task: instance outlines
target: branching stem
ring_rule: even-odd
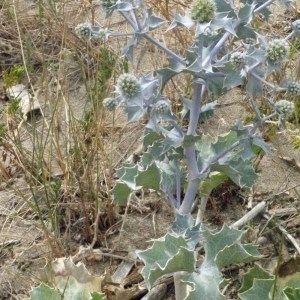
[[[267,1],[263,4],[254,10],[255,15],[256,14],[260,12],[262,11],[260,10],[262,10],[270,5],[274,2],[276,1],[274,0],[269,0]]]
[[[185,59],[182,57],[178,55],[153,38],[149,35],[145,33],[143,33],[143,37],[151,43],[163,51],[168,55],[174,59],[178,62],[184,65],[185,65]],[[119,12],[122,16],[133,28],[136,32],[137,32],[141,31],[139,29],[133,20],[130,19],[124,12],[120,11]]]
[[[269,82],[257,74],[253,71],[248,72],[254,77],[259,80],[271,89],[275,91],[282,92],[286,91],[286,88],[281,88]]]
[[[185,147],[184,152],[186,158],[188,171],[189,171],[189,177],[188,184],[185,195],[181,206],[179,212],[184,215],[190,213],[192,208],[193,203],[196,197],[200,180],[198,174],[199,176],[199,170],[197,165],[197,161],[195,145],[192,143]],[[187,135],[195,135],[198,124],[201,107],[202,85],[198,83],[194,83],[194,95],[192,105],[190,112],[190,117],[189,126],[187,131]]]

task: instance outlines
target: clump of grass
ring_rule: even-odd
[[[47,10],[47,4],[39,2],[36,23],[30,18],[24,19],[17,7],[6,7],[5,16],[9,25],[5,28],[10,39],[21,58],[18,64],[6,67],[2,74],[6,88],[18,83],[25,83],[31,90],[33,97],[37,97],[42,107],[42,117],[21,123],[18,99],[9,101],[5,114],[6,124],[1,126],[2,139],[18,158],[19,172],[18,176],[23,176],[29,186],[30,196],[23,194],[22,190],[15,191],[35,215],[54,256],[66,254],[66,242],[76,235],[78,242],[100,244],[100,230],[104,231],[115,222],[116,217],[110,194],[113,176],[115,141],[113,137],[104,142],[103,135],[107,131],[104,127],[105,116],[102,109],[102,101],[111,91],[114,74],[119,67],[126,68],[126,61],[118,61],[112,49],[104,43],[83,42],[73,34],[64,9],[58,9],[51,0]],[[85,87],[86,93],[82,95],[82,103],[72,98],[75,94],[72,89]],[[82,49],[86,49],[87,56],[83,55]],[[75,102],[80,104],[81,109],[76,107]]]
[[[24,66],[20,65],[13,65],[9,71],[5,71],[5,69],[2,73],[3,80],[4,82],[4,86],[7,88],[17,84],[21,82],[25,77],[25,70]]]

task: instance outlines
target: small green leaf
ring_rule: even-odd
[[[240,243],[236,243],[231,245],[227,246],[218,253],[216,257],[216,263],[219,269],[223,268],[227,265],[233,264],[244,263],[253,261],[255,258],[260,257],[260,253],[258,251],[256,246],[250,245],[243,245]]]
[[[213,112],[217,105],[218,105],[217,101],[212,101],[214,102],[207,103],[201,106],[199,121],[200,122],[202,122],[206,120],[213,115]]]
[[[134,48],[137,43],[138,40],[136,36],[133,36],[129,41],[127,45],[126,46],[122,48],[121,52],[122,56],[125,56],[129,61],[133,61],[134,52]]]
[[[160,171],[156,165],[156,164],[153,163],[152,165],[146,168],[146,170],[142,171],[140,171],[136,179],[136,182],[137,186],[140,186],[144,188],[153,189],[158,191],[159,189],[160,191],[161,174]]]
[[[117,176],[119,177],[120,181],[126,183],[127,186],[133,190],[136,188],[136,178],[138,174],[138,170],[136,165],[132,164],[129,164],[125,165],[121,168],[117,170]]]
[[[283,290],[283,291],[285,295],[286,295],[289,300],[299,300],[300,298],[300,288],[294,288],[288,287]]]
[[[176,13],[174,14],[174,18],[168,30],[170,30],[178,26],[179,25],[183,26],[189,29],[189,28],[193,27],[195,23],[188,15],[182,16]]]
[[[41,284],[40,286],[33,288],[34,289],[30,292],[30,296],[29,300],[39,300],[43,299],[52,300],[61,300],[62,298],[61,294],[59,292],[45,284]]]
[[[183,277],[182,281],[190,286],[191,286],[191,290],[188,295],[184,300],[225,300],[225,297],[221,293],[219,290],[219,286],[222,279],[219,277],[213,276],[203,273],[198,274],[194,272],[190,274],[188,274]]]
[[[208,90],[208,92],[211,97],[218,96],[219,96],[225,93],[226,92],[226,88],[223,84],[224,80],[224,77],[207,77],[209,78],[205,79],[206,86]]]
[[[182,130],[179,126],[174,126],[171,130],[167,130],[163,128],[161,128],[161,131],[164,136],[165,136],[165,140],[164,143],[171,146],[175,148],[177,148],[181,146],[184,140],[184,134]]]
[[[182,72],[185,68],[185,64],[181,63],[176,60],[172,58],[169,58],[168,60],[169,64],[167,68],[164,68],[157,71],[158,76],[161,84],[162,89],[163,89],[167,82],[174,76]]]
[[[196,142],[195,143],[196,150],[199,152],[198,159],[198,163],[199,169],[206,165],[207,161],[208,162],[215,157],[215,153],[212,145],[215,141],[215,138],[214,138],[208,134],[209,135],[202,135],[200,140]]]
[[[211,28],[215,30],[221,29],[221,28],[232,34],[234,36],[236,36],[235,27],[234,21],[226,16],[222,16],[225,14],[221,13],[219,18],[215,18],[215,20],[213,20],[211,24]],[[226,14],[227,16],[227,13]]]
[[[91,296],[90,300],[105,300],[107,299],[105,294],[101,293],[94,292],[90,294],[92,295]]]
[[[176,218],[175,221],[169,231],[172,235],[172,233],[184,237],[184,238],[187,242],[187,244],[188,248],[192,250],[195,249],[196,245],[200,242],[202,238],[202,234],[200,228],[200,224],[194,226],[194,221],[191,215],[186,215],[176,214]]]
[[[182,176],[181,174],[182,171],[178,168],[176,169],[173,164],[171,164],[168,162],[160,162],[159,161],[158,166],[161,172],[161,187],[160,185],[161,190],[167,194],[172,193],[175,191],[176,185],[176,173],[179,172],[180,172],[180,174],[177,174],[181,177]]]
[[[241,23],[248,24],[253,20],[255,5],[251,4],[252,5],[246,4],[242,7],[241,7],[238,13],[238,16],[241,22]]]
[[[249,39],[256,39],[257,35],[253,28],[244,24],[240,24],[236,29],[236,35],[237,35],[239,39],[244,40],[251,38]]]
[[[216,164],[211,168],[212,170],[221,172],[225,174],[236,184],[241,187],[251,187],[255,182],[258,177],[250,161],[244,161],[241,159],[237,159],[239,160],[232,160],[229,162],[225,164]]]
[[[244,292],[239,294],[240,299],[243,300],[255,300],[262,299],[266,300],[270,299],[270,292],[271,292],[274,281],[273,279],[254,279],[253,284],[251,288]]]
[[[237,69],[235,69],[231,66],[227,68],[229,69],[226,73],[224,81],[224,87],[231,88],[235,87],[240,86],[243,84],[244,80],[241,74],[241,70]]]
[[[220,231],[215,233],[209,232],[211,231],[205,230],[203,233],[206,242],[204,245],[206,255],[205,256],[204,264],[211,261],[215,262],[215,259],[219,252],[223,250],[226,246],[228,246],[232,245],[238,241],[239,242],[244,232],[239,230],[229,228],[227,225],[224,225]]]
[[[145,265],[141,272],[149,288],[153,286],[154,282],[163,275],[168,274],[175,272],[181,271],[192,272],[195,270],[195,257],[194,250],[187,249],[187,244],[186,240],[182,237],[173,235],[168,233],[163,237],[154,241],[153,244],[150,248],[143,251],[137,251],[137,254],[141,260],[142,259]]]
[[[146,149],[155,142],[161,139],[160,135],[158,133],[151,131],[149,132],[145,135],[145,136],[143,140],[143,145]]]
[[[140,163],[142,167],[146,168],[152,164],[153,162],[153,158],[152,154],[148,152],[144,152],[141,158],[140,159]]]
[[[263,86],[261,81],[250,74],[248,76],[248,81],[246,86],[246,90],[249,97],[255,98],[257,96],[262,94],[263,92]]]
[[[183,143],[184,146],[186,147],[190,145],[196,143],[194,142],[200,141],[201,137],[198,135],[185,135]]]
[[[243,279],[242,285],[240,289],[239,288],[239,293],[242,293],[246,291],[252,287],[254,279],[272,279],[275,277],[269,273],[256,264],[255,264],[253,268],[251,268],[248,272],[244,274]]]
[[[270,144],[266,143],[268,142],[265,142],[263,138],[259,136],[254,136],[252,139],[252,144],[257,146],[261,148],[266,154],[270,153],[272,148],[271,148]]]
[[[129,188],[127,184],[121,182],[117,182],[112,190],[114,198],[113,202],[121,206],[127,206],[127,203],[130,195],[132,191],[133,190]]]
[[[182,215],[177,213],[176,216],[175,220],[171,228],[170,227],[170,231],[175,233],[179,235],[183,235],[185,234],[187,229],[191,229],[194,225],[194,221],[191,215]]]
[[[224,182],[228,179],[228,176],[222,173],[215,171],[214,172],[210,172],[208,178],[204,179],[206,180],[201,181],[199,189],[201,195],[208,196],[210,195],[213,189],[214,189]]]
[[[228,12],[233,11],[233,9],[229,3],[227,1],[223,0],[216,0],[215,3],[216,3],[217,11],[220,12]]]
[[[152,8],[149,9],[147,9],[147,12],[146,19],[145,23],[147,23],[148,27],[147,29],[152,30],[157,28],[164,24],[167,21],[155,15],[153,15]]]
[[[127,114],[127,118],[128,122],[134,122],[138,121],[145,115],[146,111],[146,109],[138,105],[136,105],[128,106],[130,105],[126,106],[125,111]]]

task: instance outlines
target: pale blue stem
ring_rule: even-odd
[[[200,180],[199,178],[193,179],[189,178],[188,184],[185,196],[181,206],[180,207],[178,211],[180,214],[185,215],[190,214],[192,210],[192,207],[196,197],[198,191]]]
[[[206,176],[209,171],[211,166],[216,163],[219,159],[223,157],[228,153],[238,147],[244,139],[237,141],[217,155],[210,160],[202,169],[198,174],[196,180],[190,177],[189,180],[188,185],[184,199],[178,213],[184,214],[183,215],[187,214],[191,212],[194,200],[198,191],[199,185],[201,178]],[[260,124],[255,124],[249,132],[249,135],[245,139],[248,139],[254,135],[258,127],[262,124],[276,115],[276,113],[272,113],[264,118],[259,119],[261,120]],[[186,149],[186,155],[189,155],[188,150],[190,149]],[[189,161],[192,162],[192,160]]]
[[[177,199],[175,199],[174,195],[170,192],[165,193],[167,194],[167,199],[173,207],[177,208]]]
[[[232,34],[228,32],[227,31],[214,47],[210,53],[210,54],[203,62],[202,67],[204,68],[208,66],[211,62],[212,60],[219,51],[220,49],[230,36]]]
[[[256,102],[253,102],[255,101],[251,98],[253,97],[250,97],[250,101],[253,109],[254,109],[256,115],[260,123],[262,124],[262,120],[259,108],[258,107]]]
[[[249,71],[251,72],[247,72],[249,73],[254,77],[259,80],[267,86],[273,90],[277,91],[282,92],[286,91],[286,88],[281,88],[277,86],[274,85],[263,78],[257,74],[253,71]]]
[[[156,46],[163,51],[168,55],[183,65],[187,64],[186,63],[184,58],[178,55],[169,49],[167,48],[162,44],[157,41],[147,34],[143,34],[143,37],[149,41],[151,43]]]
[[[177,210],[180,206],[181,202],[181,182],[180,173],[180,169],[179,165],[180,163],[176,157],[175,166],[176,164],[176,208]]]
[[[274,0],[269,0],[267,1],[263,4],[254,10],[255,15],[256,14],[260,12],[262,10],[267,7],[274,2],[276,1]]]
[[[118,33],[113,32],[109,33],[109,36],[117,37],[121,37],[132,36],[136,33],[135,32],[127,33]]]
[[[249,73],[261,64],[263,62],[257,62],[255,63],[251,66],[246,69],[247,73]]]
[[[195,145],[192,143],[185,147],[184,152],[186,158],[188,171],[189,171],[189,177],[188,184],[184,198],[182,204],[179,209],[179,213],[185,215],[190,213],[197,194],[200,181],[199,175],[199,171],[197,163],[197,159]],[[191,135],[195,134],[198,125],[201,108],[201,96],[203,92],[202,84],[194,83],[194,95],[193,100],[192,107],[190,111],[190,119],[189,126],[187,131],[187,135]]]
[[[197,154],[194,143],[186,146],[184,150],[185,156],[186,158],[189,175],[188,185],[186,191],[185,196],[178,212],[184,215],[191,213],[192,207],[195,200],[197,194],[200,181],[199,172],[197,161]],[[205,92],[205,86],[194,81],[194,93],[192,105],[190,112],[190,119],[188,128],[187,135],[195,135],[199,122],[199,118],[201,110],[201,102],[204,96]],[[198,46],[197,51],[199,62],[202,65],[203,41],[203,36],[199,34],[197,46]]]
[[[190,119],[188,128],[187,133],[187,135],[191,135],[195,134],[199,121],[199,117],[201,109],[201,99],[202,89],[202,85],[198,83],[194,83],[194,95],[190,112]]]
[[[134,19],[138,29],[138,31],[141,31],[142,29],[142,27],[138,18],[136,11],[136,9],[134,9],[130,11],[131,14],[133,19]]]
[[[203,61],[203,68],[207,67],[212,60],[219,51],[220,49],[231,35],[231,33],[230,32],[226,32],[223,36],[214,47],[211,52],[209,56]],[[254,10],[254,14],[256,14],[260,12],[263,9],[275,1],[276,0],[269,0],[267,1],[256,9]],[[240,21],[237,21],[234,25],[234,30],[240,23]]]
[[[138,31],[138,28],[136,23],[126,15],[123,11],[119,11],[120,15],[122,15],[122,16],[132,27],[135,31]]]
[[[168,55],[174,59],[178,62],[184,65],[185,65],[185,59],[164,46],[164,45],[160,43],[156,40],[147,34],[146,33],[142,33],[143,37],[149,41],[151,43],[163,51]],[[119,12],[123,17],[133,28],[138,34],[139,32],[139,31],[136,25],[124,12],[120,11]]]
[[[293,31],[287,35],[288,36],[284,38],[284,41],[288,41],[290,39],[294,36],[294,31]]]
[[[233,150],[240,145],[240,143],[245,139],[240,139],[242,140],[237,141],[234,143],[229,147],[225,149],[220,153],[211,159],[202,169],[199,174],[200,176],[206,174],[209,170],[211,165],[212,165],[218,161],[219,159],[223,157],[228,153]],[[261,122],[260,124],[255,124],[249,131],[249,136],[245,138],[247,139],[251,138],[255,133],[259,126],[263,124],[266,121],[277,115],[277,113],[273,113],[263,118],[260,118]]]
[[[275,112],[263,118],[262,119],[262,123],[263,123],[272,118],[278,115],[277,112]]]

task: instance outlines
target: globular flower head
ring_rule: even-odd
[[[84,39],[87,39],[91,37],[92,33],[92,25],[90,23],[86,22],[80,24],[75,27],[75,33],[80,37]]]
[[[169,112],[170,110],[170,105],[168,101],[164,100],[160,100],[156,102],[154,106],[155,111],[159,114],[164,114]]]
[[[294,103],[290,101],[283,99],[275,103],[275,107],[276,111],[278,114],[284,116],[282,117],[286,117],[290,115],[294,112]]]
[[[230,61],[234,67],[240,69],[238,68],[242,68],[245,65],[246,61],[245,62],[246,54],[242,52],[235,52],[233,53],[232,53],[230,57]]]
[[[100,0],[100,4],[105,8],[110,8],[116,4],[117,0]]]
[[[107,39],[107,35],[108,31],[106,28],[100,28],[98,33],[98,37],[102,40],[106,40]]]
[[[107,98],[105,99],[104,99],[102,103],[103,107],[107,108],[110,111],[116,110],[115,109],[118,105],[118,103],[116,99],[114,98]]]
[[[191,5],[191,9],[190,13],[191,19],[200,23],[204,23],[212,21],[215,15],[216,7],[214,0],[194,0]]]
[[[139,95],[141,89],[141,85],[139,81],[134,75],[125,73],[120,76],[117,81],[117,90],[123,97],[128,98],[132,98]]]
[[[293,96],[297,96],[300,95],[300,83],[298,82],[289,82],[287,88],[288,95],[289,94]]]
[[[266,50],[266,55],[269,62],[273,64],[277,64],[282,62],[286,60],[288,58],[289,52],[290,49],[288,43],[285,41],[280,39],[276,39],[268,43]]]

